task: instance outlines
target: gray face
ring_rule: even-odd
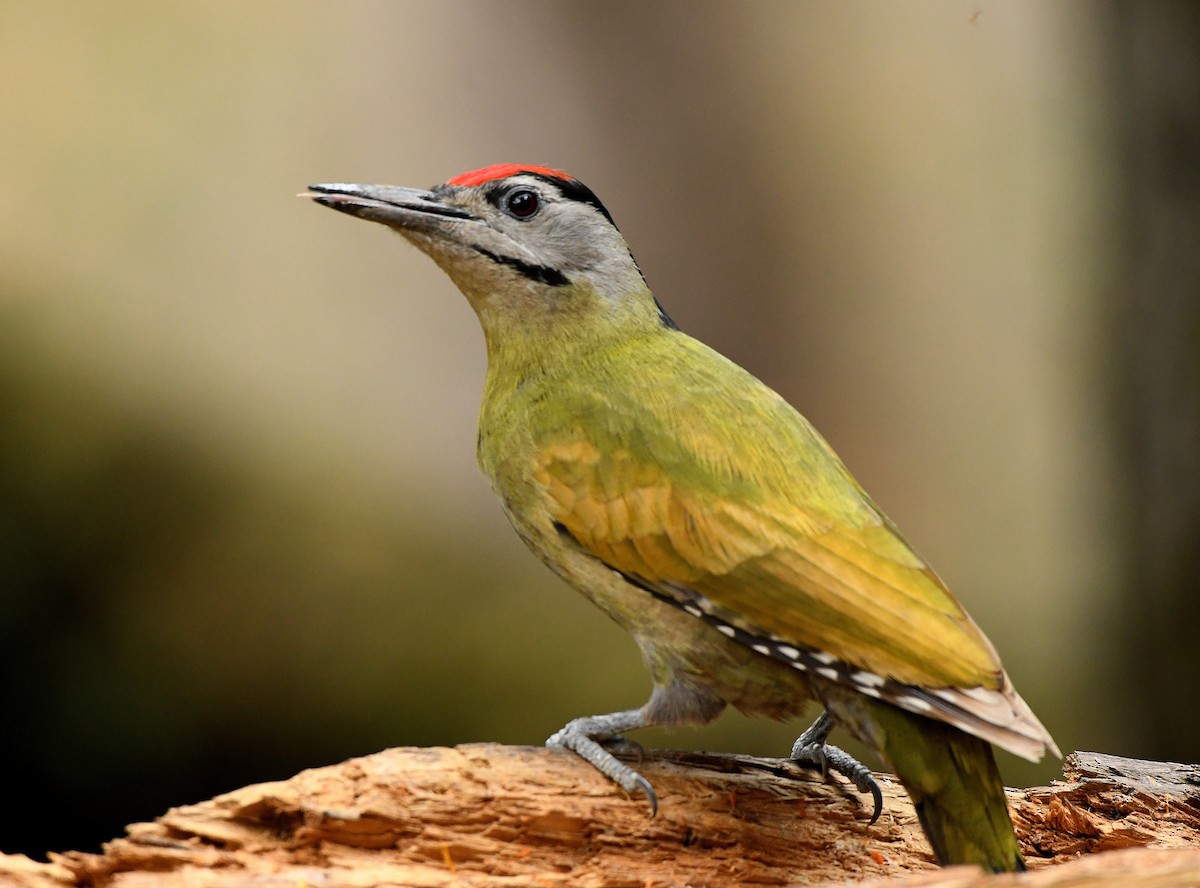
[[[470,211],[477,223],[462,226],[462,234],[467,235],[477,249],[482,248],[516,271],[518,262],[548,283],[585,283],[608,297],[641,290],[645,284],[624,240],[598,202],[582,200],[554,182],[535,175],[519,175],[471,187],[442,185],[431,192],[443,203]]]
[[[571,194],[571,189],[536,175],[522,174],[473,186],[439,185],[429,191],[388,186],[338,184],[310,186],[313,199],[330,207],[395,228],[424,251],[431,254],[461,286],[467,278],[476,286],[485,279],[521,278],[521,284],[554,287],[572,284],[588,285],[598,294],[614,300],[625,294],[645,291],[645,283],[621,235],[589,191]]]

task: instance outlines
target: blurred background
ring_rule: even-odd
[[[909,4],[761,2],[215,2],[1,3],[0,13],[0,753],[9,771],[3,852],[88,849],[168,807],[388,747],[488,740],[536,745],[570,718],[640,705],[650,686],[633,643],[522,549],[474,464],[474,422],[485,365],[481,337],[469,307],[432,263],[383,228],[348,219],[293,196],[313,181],[427,185],[499,160],[547,164],[577,173],[611,209],[660,299],[681,326],[757,373],[809,416],[994,639],[1016,684],[1065,749],[1196,761],[1200,607],[1200,6],[972,0]],[[726,715],[714,727],[641,736],[646,743],[782,755],[805,722],[777,725]],[[1005,778],[1020,785],[1052,780],[1061,763],[1031,766],[1001,753]]]

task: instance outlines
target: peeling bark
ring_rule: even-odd
[[[639,767],[660,793],[660,815],[651,819],[644,799],[631,800],[568,752],[477,743],[453,748],[401,748],[301,773],[289,780],[246,787],[202,803],[172,809],[152,823],[135,824],[96,855],[69,851],[42,865],[20,856],[0,856],[0,886],[59,888],[66,886],[358,886],[382,884],[440,888],[453,885],[555,886],[631,886],[834,884],[852,881],[874,885],[973,886],[1018,884],[1013,877],[985,875],[972,868],[936,869],[907,798],[891,775],[879,774],[886,812],[876,825],[867,825],[869,812],[851,788],[781,760],[680,752],[650,752]],[[1063,783],[1009,793],[1014,822],[1033,873],[1020,877],[1019,884],[1040,886],[1200,886],[1200,769],[1078,752],[1067,758]]]

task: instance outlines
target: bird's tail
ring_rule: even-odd
[[[1025,870],[1025,865],[1015,836],[1003,788],[990,743],[943,723],[872,701],[872,718],[881,730],[881,750],[911,797],[926,836],[940,865],[975,864],[994,872]]]

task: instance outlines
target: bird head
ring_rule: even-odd
[[[427,190],[384,185],[326,184],[311,185],[306,195],[324,206],[391,227],[432,258],[465,294],[482,321],[486,333],[511,333],[514,324],[578,328],[584,317],[590,326],[623,327],[628,323],[674,326],[655,301],[627,245],[606,208],[587,186],[564,172],[540,166],[501,164],[466,173]]]

